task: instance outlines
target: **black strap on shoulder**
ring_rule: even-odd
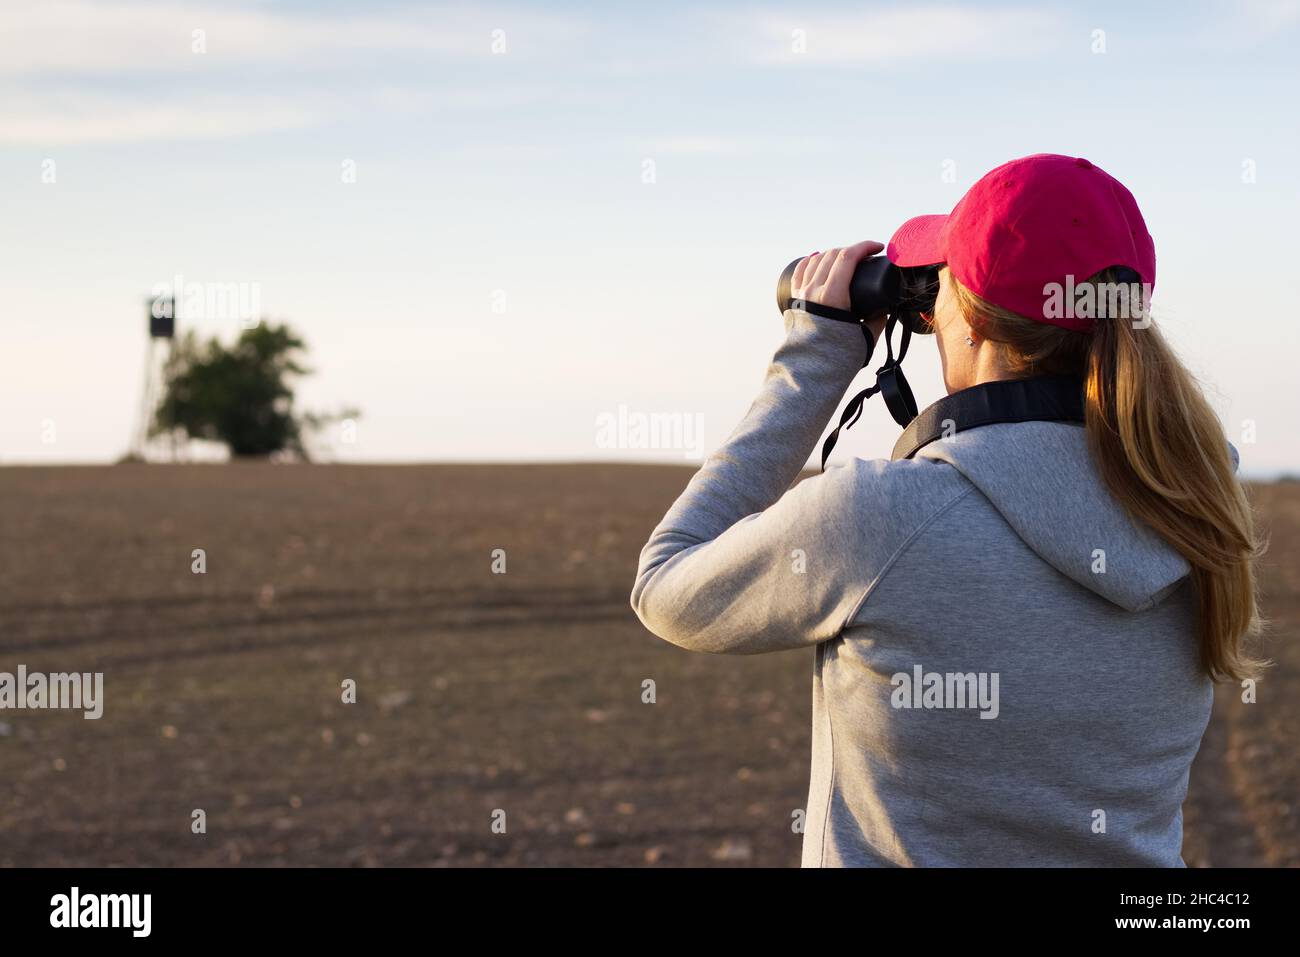
[[[1040,376],[1035,378],[986,382],[944,397],[923,410],[907,427],[897,441],[891,456],[892,460],[909,459],[928,443],[983,425],[1032,421],[1055,421],[1083,423],[1085,419],[1084,381],[1079,378],[1064,376]]]

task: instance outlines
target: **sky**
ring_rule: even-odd
[[[1154,319],[1204,385],[1251,477],[1300,472],[1297,221],[1300,210],[1300,0],[1155,3],[564,4],[0,0],[0,464],[115,461],[127,448],[138,413],[147,350],[145,297],[172,284],[183,290],[179,327],[232,339],[252,313],[293,325],[308,341],[314,374],[299,385],[299,405],[324,412],[354,405],[362,416],[319,437],[320,457],[337,461],[586,460],[694,462],[724,440],[747,409],[784,331],[772,294],[783,265],[808,251],[887,237],[909,216],[947,211],[982,173],[1013,157],[1047,151],[1088,157],[1134,191],[1157,245]],[[834,454],[887,458],[899,429],[875,401]],[[936,351],[917,340],[905,366],[922,407],[943,395]]]

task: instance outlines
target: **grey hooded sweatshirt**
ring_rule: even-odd
[[[999,423],[973,428],[925,445],[913,460],[855,460],[792,486],[865,357],[860,328],[792,310],[785,313],[787,335],[751,408],[725,444],[710,456],[653,533],[642,552],[631,603],[647,629],[675,645],[701,652],[751,654],[814,646],[812,765],[802,860],[804,866],[1181,866],[1182,814],[1189,771],[1211,712],[1212,684],[1199,667],[1189,564],[1153,532],[1133,522],[1106,491],[1090,459],[1081,426],[1052,422]]]

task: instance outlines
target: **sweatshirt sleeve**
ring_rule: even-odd
[[[654,531],[643,549],[631,600],[639,619],[656,635],[685,649],[708,652],[748,654],[782,650],[819,642],[836,636],[861,595],[839,570],[859,535],[852,505],[857,468],[832,468],[789,489],[813,451],[831,415],[864,361],[866,346],[860,327],[789,309],[785,314],[787,337],[770,364],[757,399],[727,441],[709,457]]]

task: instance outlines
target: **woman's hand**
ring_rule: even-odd
[[[884,250],[884,244],[874,241],[862,241],[852,246],[815,253],[801,260],[795,268],[791,285],[791,298],[811,302],[846,311],[850,309],[850,282],[857,265],[864,259]],[[874,340],[879,338],[884,326],[884,318],[868,324]]]

